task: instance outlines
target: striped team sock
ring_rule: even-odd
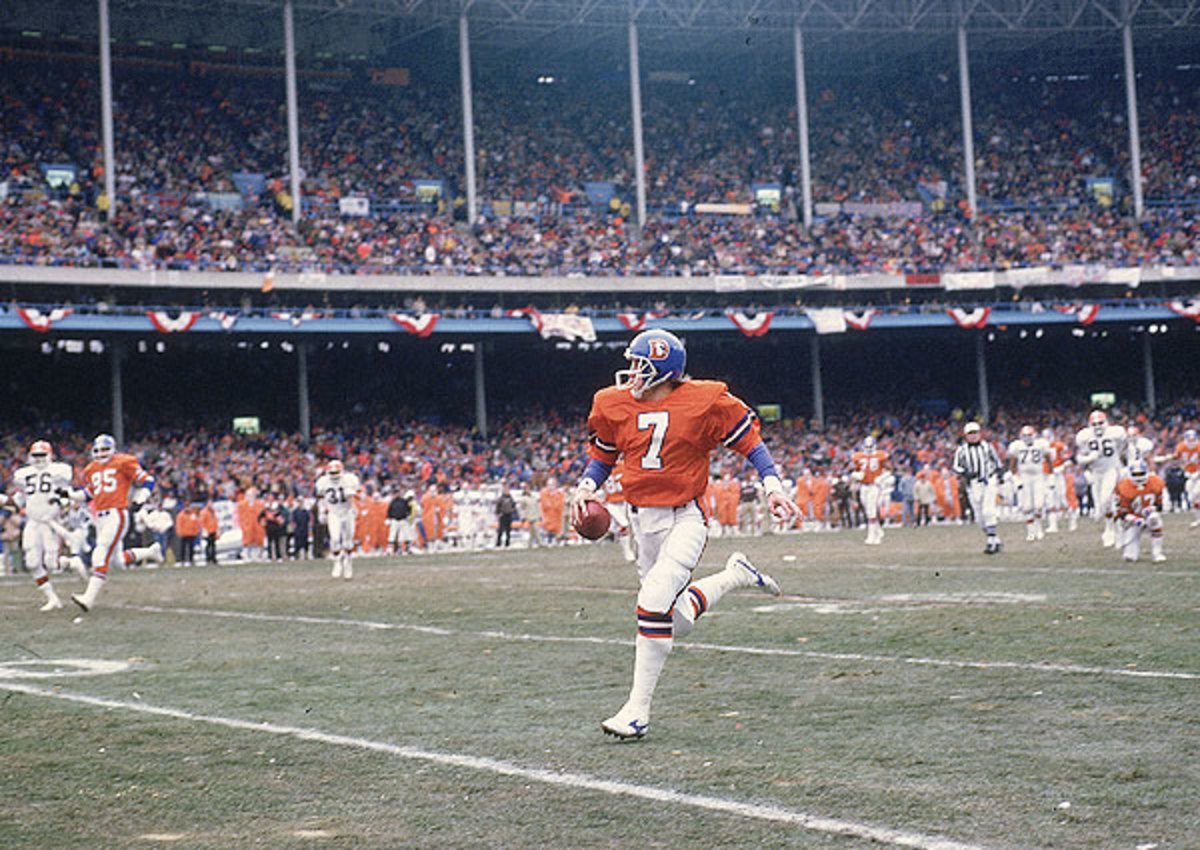
[[[634,674],[628,704],[644,710],[647,714],[656,685],[666,660],[673,646],[673,615],[669,612],[664,614],[647,611],[639,607],[637,611],[638,632],[635,644],[635,659]]]

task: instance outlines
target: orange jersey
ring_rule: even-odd
[[[1174,455],[1184,463],[1184,471],[1189,475],[1197,473],[1200,469],[1200,443],[1189,445],[1181,441],[1176,445]]]
[[[634,398],[629,391],[610,386],[595,393],[587,425],[592,435],[589,456],[611,466],[622,452],[626,458],[622,487],[629,504],[641,507],[677,507],[701,498],[707,488],[711,452],[722,444],[746,456],[760,441],[758,419],[745,403],[733,396],[722,381],[688,380],[673,389],[666,397],[655,401]]]
[[[106,462],[93,461],[86,466],[83,473],[85,492],[92,501],[93,509],[97,512],[110,509],[124,509],[128,507],[130,491],[134,487],[142,484],[150,479],[149,473],[143,470],[135,457],[128,454],[115,454]]]
[[[855,452],[852,456],[852,461],[855,471],[862,473],[862,484],[874,484],[885,470],[888,457],[886,452],[877,449],[870,452]]]
[[[1058,439],[1050,443],[1050,450],[1044,462],[1044,472],[1047,474],[1060,471],[1069,458],[1068,451],[1066,444]]]
[[[1161,510],[1163,501],[1164,480],[1155,474],[1150,474],[1145,483],[1140,486],[1134,482],[1132,478],[1124,478],[1119,481],[1116,488],[1119,504],[1119,514],[1126,514],[1141,515],[1145,509]]]

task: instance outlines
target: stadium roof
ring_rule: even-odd
[[[790,56],[792,27],[802,26],[808,47],[820,55],[847,56],[878,51],[912,55],[938,47],[953,50],[952,35],[965,20],[973,56],[996,54],[1058,57],[1098,51],[1111,56],[1120,49],[1119,28],[1131,19],[1137,45],[1146,59],[1200,61],[1200,0],[294,0],[300,50],[317,45],[340,52],[365,54],[374,59],[424,43],[448,47],[457,39],[457,20],[464,12],[471,22],[472,46],[483,53],[512,52],[559,59],[582,52],[624,51],[625,27],[632,18],[638,25],[645,57],[711,57],[762,51]],[[280,0],[110,0],[113,37],[274,48],[282,45]],[[63,0],[18,0],[8,5],[9,20],[17,26],[38,27],[50,33],[95,33],[95,5]]]

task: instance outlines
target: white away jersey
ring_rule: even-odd
[[[1044,464],[1051,459],[1051,448],[1047,440],[1040,438],[1035,438],[1032,443],[1027,443],[1022,439],[1018,439],[1011,442],[1008,447],[1008,457],[1015,459],[1018,474],[1025,475],[1043,474],[1045,468]]]
[[[13,477],[14,496],[17,504],[24,506],[29,519],[39,521],[50,521],[58,518],[60,513],[60,500],[55,490],[72,488],[73,470],[69,464],[58,462],[53,462],[43,467],[28,465],[20,467]]]
[[[1144,436],[1139,436],[1127,439],[1124,462],[1126,466],[1130,466],[1139,461],[1146,462],[1149,466],[1151,463],[1154,445],[1150,439]]]
[[[316,480],[316,495],[329,512],[341,514],[354,514],[355,508],[352,499],[358,493],[360,485],[359,479],[354,473],[343,473],[336,478],[323,474]]]
[[[1123,427],[1109,424],[1099,438],[1092,427],[1085,427],[1076,436],[1077,458],[1081,465],[1091,464],[1091,470],[1095,473],[1103,473],[1120,466],[1126,443],[1126,433]]]

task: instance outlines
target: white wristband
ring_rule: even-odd
[[[595,492],[597,488],[596,482],[591,477],[584,477],[578,484],[576,489],[591,493]]]
[[[762,479],[764,490],[769,496],[772,493],[778,493],[782,495],[784,491],[780,477],[773,475],[768,475]]]

